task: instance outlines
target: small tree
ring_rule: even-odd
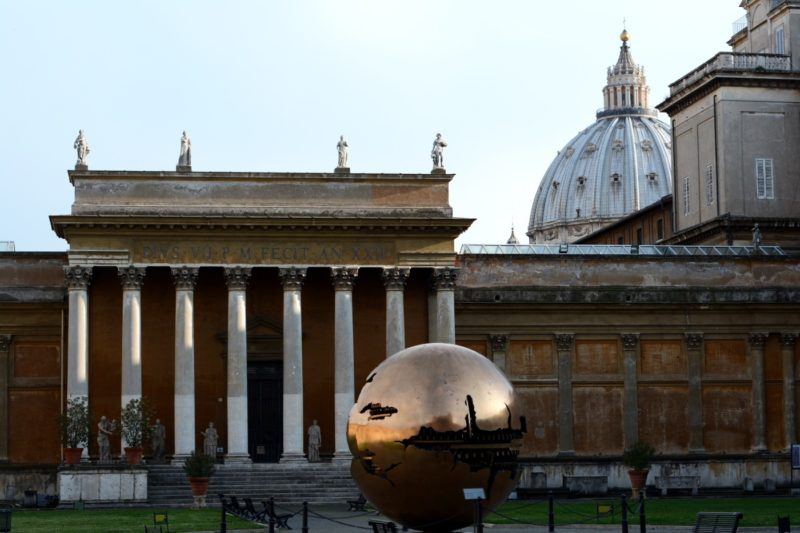
[[[142,448],[144,442],[151,437],[153,430],[150,421],[154,416],[154,411],[145,397],[140,399],[132,399],[123,408],[121,414],[121,433],[124,443],[131,448]]]
[[[67,399],[66,407],[63,412],[58,415],[58,421],[62,444],[66,448],[80,448],[88,444],[90,429],[90,418],[87,398],[83,396]]]
[[[644,470],[648,469],[655,454],[654,448],[648,444],[640,441],[641,442],[637,442],[625,451],[623,457],[623,463],[630,468],[634,470]]]
[[[214,471],[214,458],[198,452],[192,451],[190,456],[185,459],[183,468],[188,477],[193,477],[206,478],[211,476]]]

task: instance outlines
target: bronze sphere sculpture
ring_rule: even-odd
[[[347,435],[352,457],[351,473],[365,496],[387,517],[409,528],[427,531],[451,531],[468,525],[474,521],[475,502],[464,499],[463,488],[483,488],[486,499],[481,503],[485,513],[496,508],[517,485],[517,457],[526,425],[510,382],[486,357],[461,346],[437,343],[421,345],[406,349],[388,358],[370,373],[356,403],[350,412]]]

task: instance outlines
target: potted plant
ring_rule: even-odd
[[[214,471],[214,458],[201,453],[193,451],[190,456],[186,458],[183,468],[187,475],[194,498],[197,507],[203,507],[205,496],[207,492],[210,478]]]
[[[126,462],[131,465],[138,465],[141,461],[143,450],[143,443],[150,438],[153,430],[150,421],[153,416],[153,411],[146,398],[136,398],[129,401],[123,408],[121,414],[121,434],[123,442],[126,446],[125,451]]]
[[[634,498],[645,487],[650,464],[655,454],[654,448],[647,443],[639,441],[634,444],[625,451],[623,457],[623,463],[629,468],[628,473],[630,479]]]
[[[77,397],[68,399],[65,410],[58,416],[58,420],[64,454],[65,463],[69,465],[79,464],[84,446],[88,443],[90,428],[90,419],[87,398],[84,396]]]

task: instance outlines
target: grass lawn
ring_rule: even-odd
[[[722,512],[742,512],[744,517],[739,526],[777,526],[777,516],[791,515],[797,523],[800,519],[800,497],[778,497],[768,498],[754,497],[752,498],[722,498],[668,499],[652,498],[647,500],[645,507],[647,524],[660,525],[693,525],[697,512],[705,511]],[[556,500],[554,511],[556,524],[589,523],[620,524],[619,499],[589,501],[573,500]],[[506,503],[497,510],[501,514],[522,522],[547,525],[547,500],[535,504],[521,500]],[[595,520],[597,504],[614,505],[614,515]],[[515,523],[514,521],[496,514],[486,516],[486,522],[501,524]],[[628,516],[629,524],[638,524],[638,510]],[[629,507],[634,508],[637,502],[629,502]]]
[[[145,525],[153,525],[153,512],[164,512],[160,508],[147,509],[87,510],[80,511],[70,510],[14,510],[12,517],[12,533],[142,533]],[[211,531],[218,531],[220,519],[220,510],[207,509],[201,510],[179,509],[168,509],[170,532]],[[228,516],[227,521],[228,527],[232,529],[246,529],[255,526],[250,523]]]

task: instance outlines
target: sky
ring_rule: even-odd
[[[727,47],[732,22],[744,14],[737,0],[490,0],[250,0],[199,0],[73,1],[0,0],[0,241],[13,240],[18,251],[65,250],[67,244],[51,231],[48,216],[69,213],[74,194],[66,173],[76,162],[73,140],[83,128],[90,146],[89,167],[93,170],[175,170],[182,130],[191,136],[193,171],[330,172],[336,166],[338,136],[344,134],[350,146],[349,161],[353,172],[430,172],[430,144],[438,131],[448,143],[443,162],[454,176],[449,193],[455,216],[478,219],[456,244],[505,242],[513,223],[522,242],[536,188],[549,163],[577,132],[591,124],[601,103],[606,70],[617,59],[623,19],[631,36],[630,47],[635,61],[645,66],[653,105],[665,99],[669,84]]]

